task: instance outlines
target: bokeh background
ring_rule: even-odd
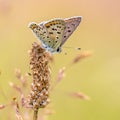
[[[66,72],[66,76],[56,88],[54,92],[53,91],[51,96],[52,102],[52,107],[55,111],[55,114],[52,115],[47,119],[52,120],[62,120],[60,119],[69,120],[120,120],[120,1],[118,0],[0,0],[0,74],[0,103],[6,103],[12,99],[11,93],[12,91],[8,83],[9,81],[15,82],[16,80],[14,72],[14,68],[20,68],[23,74],[29,72],[29,56],[28,51],[31,47],[32,43],[37,40],[34,36],[29,28],[27,27],[29,22],[39,22],[48,20],[54,18],[65,18],[75,16],[82,16],[83,18],[81,23],[79,27],[69,39],[64,46],[80,47],[83,49],[80,51],[69,49],[63,49],[62,53],[54,55],[55,63],[51,65],[52,71],[52,80],[54,80],[56,76],[59,69],[66,65],[70,63],[75,56],[81,52],[86,50],[94,52],[92,56],[80,62],[76,65],[74,65]],[[71,98],[66,94],[74,91],[81,91],[90,96],[91,100],[87,101]],[[9,116],[14,116],[15,114],[7,115],[11,111],[7,109],[0,111],[0,120],[8,120]],[[63,54],[67,51],[67,55]]]

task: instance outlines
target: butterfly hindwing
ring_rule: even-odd
[[[78,16],[79,17],[75,17],[64,19],[66,28],[64,32],[62,42],[60,46],[62,46],[71,35],[75,30],[79,24],[80,24],[81,20],[82,17]]]

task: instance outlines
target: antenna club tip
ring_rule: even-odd
[[[81,48],[77,48],[77,50],[81,50]]]

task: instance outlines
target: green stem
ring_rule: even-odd
[[[38,116],[38,109],[34,110],[33,120],[37,120]]]

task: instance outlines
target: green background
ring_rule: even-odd
[[[0,69],[1,73],[0,78],[0,103],[6,103],[10,101],[14,95],[16,96],[8,84],[8,82],[12,81],[17,83],[16,78],[14,72],[14,68],[20,68],[23,74],[29,72],[29,56],[28,51],[31,47],[32,43],[37,40],[34,36],[29,28],[27,27],[29,22],[37,22],[46,21],[50,19],[57,18],[65,18],[75,16],[82,16],[83,18],[81,23],[79,27],[69,39],[64,46],[80,47],[83,49],[80,51],[69,49],[63,49],[63,52],[59,54],[54,54],[54,64],[51,64],[52,74],[52,80],[55,80],[59,69],[67,65],[72,61],[75,56],[85,50],[94,52],[92,56],[68,68],[66,72],[66,76],[51,94],[52,103],[52,107],[55,111],[55,114],[52,115],[47,119],[52,120],[116,120],[120,120],[120,1],[118,0],[52,0],[0,0]],[[87,101],[76,99],[68,96],[67,93],[75,91],[80,91],[90,96],[91,100]],[[5,110],[0,110],[0,120],[10,120],[10,115],[15,116],[15,113],[10,113],[10,108],[6,108]],[[67,55],[63,54],[67,51]]]

